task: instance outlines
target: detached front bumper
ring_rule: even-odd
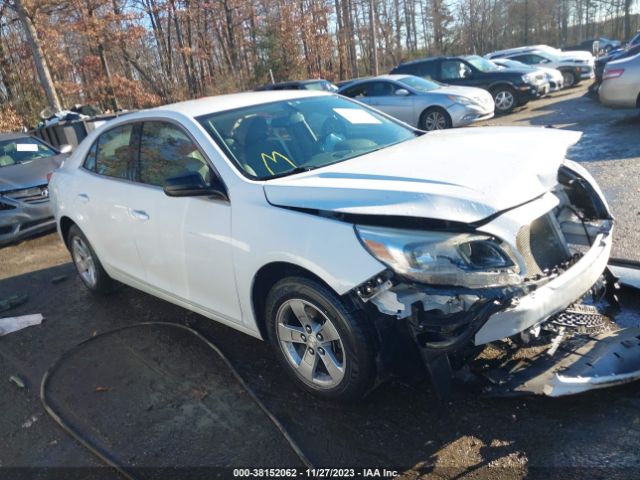
[[[606,268],[609,258],[612,245],[612,234],[611,230],[605,234],[599,234],[589,251],[573,266],[553,280],[528,295],[516,299],[514,305],[491,316],[475,335],[474,342],[477,346],[515,335],[543,322],[553,315],[563,310],[578,300],[594,286]]]
[[[6,245],[32,235],[46,231],[55,229],[55,220],[52,213],[51,204],[48,197],[43,197],[31,203],[6,197],[0,198],[0,238],[0,246]]]

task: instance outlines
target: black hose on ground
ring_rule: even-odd
[[[103,462],[117,470],[121,475],[130,480],[136,480],[135,474],[126,466],[121,464],[107,452],[94,445],[59,415],[50,405],[47,398],[47,385],[50,378],[64,360],[88,343],[102,337],[118,333],[125,330],[146,326],[167,326],[182,329],[189,332],[203,342],[221,358],[236,379],[251,398],[280,432],[293,451],[307,468],[315,468],[298,445],[278,419],[272,414],[247,384],[229,360],[215,344],[210,341],[197,331],[184,325],[166,322],[142,322],[108,331],[85,340],[64,353],[48,368],[42,379],[40,389],[40,398],[45,410],[55,422],[77,441]]]

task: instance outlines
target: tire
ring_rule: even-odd
[[[450,115],[445,109],[438,107],[430,107],[421,114],[419,122],[419,129],[429,131],[447,129],[452,128],[452,121]]]
[[[277,282],[267,295],[265,311],[266,324],[269,340],[282,366],[301,388],[319,397],[334,400],[351,401],[362,398],[373,385],[375,378],[375,341],[368,324],[358,311],[350,310],[333,291],[313,280],[301,277],[288,277]]]
[[[67,245],[71,254],[73,262],[80,277],[85,286],[92,292],[103,294],[111,293],[117,284],[105,271],[96,254],[86,237],[76,225],[72,225],[67,235]]]
[[[576,77],[575,73],[569,70],[564,70],[560,72],[563,74],[564,88],[570,88],[576,86],[579,82],[579,81]]]
[[[514,89],[509,86],[508,85],[495,87],[491,92],[495,103],[495,110],[497,114],[506,114],[511,113],[518,104],[517,94]]]

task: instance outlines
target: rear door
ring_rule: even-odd
[[[140,146],[139,175],[139,188],[145,191],[134,207],[136,219],[139,225],[137,242],[147,281],[154,289],[228,320],[238,322],[241,318],[235,285],[231,241],[231,208],[228,201],[199,197],[168,197],[162,189],[166,179],[196,172],[208,183],[216,174],[199,147],[186,130],[176,124],[165,121],[147,121],[142,126]]]
[[[136,225],[131,216],[130,205],[136,203],[135,166],[137,159],[138,130],[139,124],[129,123],[105,131],[92,145],[81,169],[79,170],[74,209],[77,214],[76,220],[94,248],[99,258],[108,271],[141,281],[145,278],[135,240]]]

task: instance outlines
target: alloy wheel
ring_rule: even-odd
[[[72,254],[74,262],[80,276],[87,285],[91,287],[95,287],[97,282],[97,271],[93,257],[89,248],[82,238],[75,236],[72,241]]]
[[[427,114],[425,118],[425,130],[429,131],[445,129],[447,126],[447,120],[443,113],[439,111],[432,111]]]
[[[510,92],[506,90],[501,90],[496,94],[495,101],[495,105],[497,109],[503,112],[508,111],[514,106],[515,100],[514,95]]]
[[[340,384],[344,376],[347,359],[342,339],[336,327],[326,314],[310,302],[300,299],[291,299],[286,301],[279,307],[276,317],[276,329],[279,345],[291,366],[302,379],[316,387],[326,389],[333,388]]]
[[[575,83],[575,75],[572,73],[567,71],[563,71],[565,72],[562,72],[564,84],[565,88],[572,87]]]

